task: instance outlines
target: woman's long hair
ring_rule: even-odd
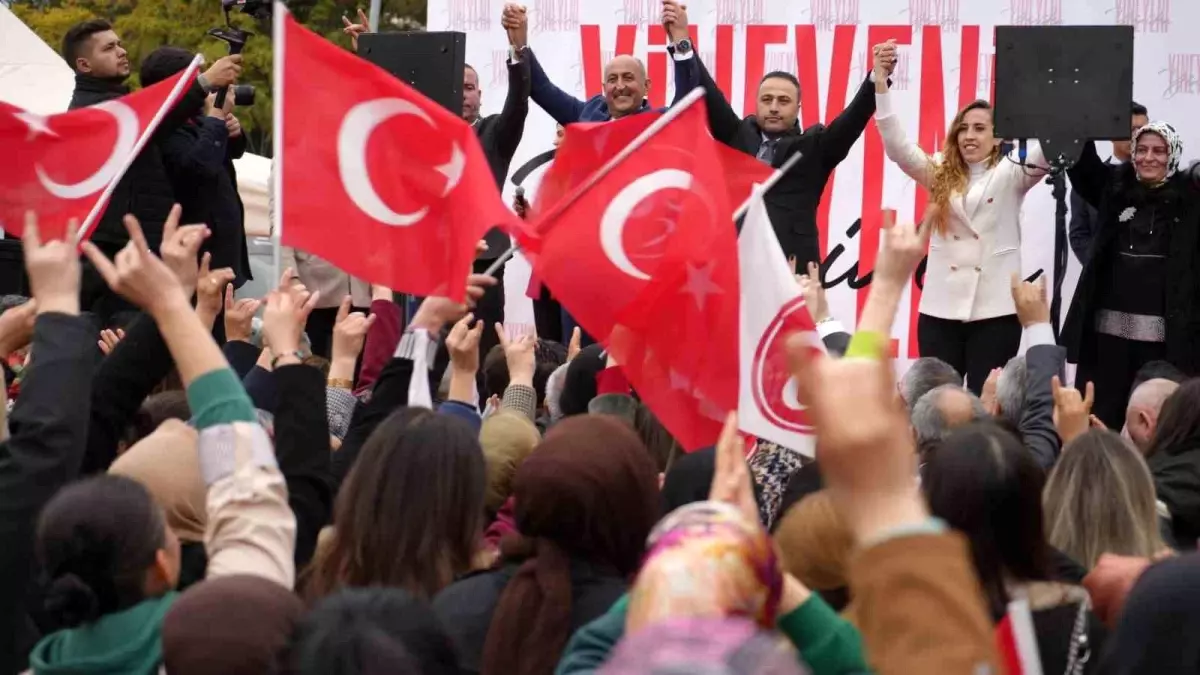
[[[1158,527],[1155,488],[1146,462],[1136,450],[1117,434],[1109,431],[1091,430],[1068,445],[1048,478],[1043,497],[1047,538],[1051,544],[1088,569],[1094,567],[1101,554],[1107,553],[1150,558],[1164,548]]]
[[[1049,579],[1049,548],[1044,535],[1041,497],[1043,492],[1044,475],[1033,456],[1014,435],[991,423],[977,423],[956,430],[947,437],[938,451],[930,454],[924,467],[922,484],[931,512],[968,538],[976,571],[994,617],[1002,617],[1010,599],[1005,581],[1044,581]]]
[[[936,233],[943,236],[947,233],[950,200],[955,195],[964,191],[968,183],[969,169],[958,148],[958,138],[964,127],[966,114],[973,110],[985,110],[992,115],[992,107],[988,101],[980,99],[972,102],[958,112],[948,128],[943,145],[941,162],[933,165],[930,192],[931,200],[937,207],[934,225]],[[999,146],[997,144],[988,160],[989,168],[996,165],[1000,158]]]
[[[401,588],[426,600],[473,567],[481,535],[484,509],[485,461],[476,435],[461,421],[423,409],[403,408],[390,415],[372,433],[339,493],[335,509],[333,538],[318,554],[304,582],[306,599],[313,602],[343,587],[387,586]]]

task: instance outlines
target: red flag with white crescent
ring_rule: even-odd
[[[193,80],[200,61],[198,57],[189,67],[175,76],[123,97],[54,115],[40,115],[0,101],[0,146],[7,150],[5,161],[0,163],[0,229],[12,237],[22,235],[25,211],[38,212],[41,236],[45,239],[64,239],[68,236],[89,237],[113,190],[143,147],[151,138],[163,117],[176,103]],[[78,222],[79,232],[66,233],[66,225],[72,219]]]
[[[739,425],[741,430],[811,457],[815,451],[815,432],[804,406],[799,403],[797,387],[789,365],[787,342],[793,334],[800,333],[808,337],[814,351],[824,350],[801,292],[775,234],[761,195],[753,197],[738,240],[742,289],[754,289],[742,297],[740,311],[740,346]]]
[[[474,131],[457,113],[446,110],[388,72],[342,49],[300,25],[281,6],[276,6],[276,122],[276,162],[280,177],[276,184],[282,243],[322,257],[352,275],[413,295],[440,295],[462,300],[478,240],[493,226],[512,227],[517,217],[504,205]]]

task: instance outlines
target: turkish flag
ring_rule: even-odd
[[[198,61],[175,76],[127,96],[59,114],[44,116],[0,102],[0,146],[7,150],[5,160],[0,163],[0,227],[8,236],[22,235],[25,211],[33,210],[39,215],[39,229],[43,239],[65,239],[68,219],[77,220],[86,238],[103,212],[113,189],[157,127],[163,114],[173,106],[195,77]]]
[[[640,396],[685,449],[693,450],[716,442],[726,413],[737,405],[737,320],[739,288],[735,230],[718,152],[706,132],[706,114],[701,100],[671,111],[675,117],[632,154],[599,178],[571,204],[559,204],[533,225],[536,237],[527,242],[534,247],[536,272],[588,333],[603,339]]]
[[[382,69],[342,49],[298,24],[288,12],[276,9],[277,57],[275,105],[282,105],[282,130],[276,129],[276,161],[281,174],[281,243],[320,256],[351,274],[407,294],[447,296],[462,301],[478,240],[494,225],[512,229],[517,218],[503,203],[473,129],[456,114],[448,111]]]
[[[815,433],[804,407],[799,404],[797,387],[789,366],[787,342],[797,331],[809,337],[814,350],[824,351],[808,309],[772,227],[761,195],[754,196],[738,239],[741,287],[754,290],[741,299],[740,316],[740,365],[739,426],[741,430],[813,458],[815,449]]]

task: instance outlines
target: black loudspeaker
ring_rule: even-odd
[[[1012,139],[1039,139],[1049,162],[1069,165],[1079,157],[1084,143],[1089,139],[1126,140],[1130,137],[1131,104],[1133,100],[1134,26],[996,26],[994,126],[998,137]]]
[[[463,99],[463,74],[465,66],[465,34],[460,32],[391,32],[363,34],[359,39],[358,55],[386,70],[455,114],[461,115]]]

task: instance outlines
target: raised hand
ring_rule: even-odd
[[[1001,412],[997,397],[998,381],[1003,371],[999,367],[990,371],[989,375],[982,388],[980,399],[985,409],[989,415],[996,416]]]
[[[37,304],[35,300],[30,300],[20,305],[9,309],[0,315],[0,358],[5,358],[29,345],[32,340],[37,311]]]
[[[689,37],[689,24],[686,4],[682,4],[677,0],[662,0],[662,24],[673,44]]]
[[[293,290],[276,290],[268,293],[262,326],[263,336],[275,358],[279,359],[293,355],[299,351],[303,331],[308,317],[320,296],[319,292],[310,294],[306,291]]]
[[[582,350],[582,333],[580,327],[577,326],[573,328],[571,337],[568,345],[567,362],[573,361],[579,354]]]
[[[230,287],[235,278],[235,274],[231,268],[223,268],[215,270],[210,270],[211,254],[205,253],[202,258],[198,278],[198,283],[196,293],[196,311],[206,325],[211,326],[221,311],[223,300],[223,288]]]
[[[160,252],[161,258],[175,275],[188,300],[196,290],[199,273],[199,250],[204,241],[211,235],[211,231],[204,225],[190,225],[180,226],[181,208],[177,203],[171,210],[163,227],[163,236]]]
[[[412,327],[425,329],[434,334],[438,333],[446,324],[457,321],[482,298],[486,288],[496,284],[496,278],[479,274],[471,274],[467,279],[467,304],[458,303],[445,297],[431,296],[424,299],[411,323]]]
[[[532,386],[533,378],[536,367],[535,348],[537,344],[537,337],[530,333],[524,333],[511,338],[502,324],[496,323],[495,328],[500,344],[504,351],[509,373],[509,380],[511,384],[521,384]]]
[[[214,88],[222,88],[235,84],[242,71],[243,56],[239,54],[232,54],[220,58],[203,74],[209,85]]]
[[[454,325],[446,339],[446,345],[450,355],[452,366],[456,372],[469,374],[473,377],[478,372],[480,359],[479,346],[485,323],[481,321],[476,322],[473,314],[468,313]]]
[[[795,276],[805,299],[805,303],[813,320],[818,323],[830,318],[830,313],[824,287],[821,282],[819,268],[816,263],[808,262],[806,274]]]
[[[873,284],[885,283],[894,286],[905,286],[928,251],[931,229],[928,220],[919,226],[910,223],[894,224],[895,215],[894,211],[884,211],[882,232],[883,244],[873,276]]]
[[[105,356],[110,355],[120,341],[124,339],[126,332],[119,328],[115,330],[107,329],[102,330],[98,342],[98,347]]]
[[[898,58],[897,51],[896,40],[892,39],[873,47],[873,68],[877,78],[881,75],[885,77],[890,76],[894,71]]]
[[[1094,401],[1094,385],[1090,382],[1086,383],[1085,392],[1083,396],[1076,388],[1063,386],[1058,376],[1053,376],[1051,383],[1053,396],[1055,403],[1053,414],[1053,421],[1064,446],[1079,436],[1087,432],[1090,426],[1091,411]]]
[[[518,49],[525,47],[528,43],[528,19],[525,6],[513,3],[505,3],[502,15],[502,26],[506,31],[510,45]]]
[[[37,302],[36,309],[38,314],[52,312],[75,315],[79,314],[79,301],[81,269],[78,257],[73,245],[58,239],[43,243],[40,238],[36,213],[26,212],[23,240],[24,258],[32,296]],[[68,222],[67,232],[75,233],[78,229],[78,223],[73,219]]]
[[[349,363],[352,372],[356,361],[364,346],[367,334],[375,321],[375,315],[368,316],[360,312],[350,312],[352,299],[348,294],[339,307],[333,332],[331,355],[331,362]]]
[[[252,337],[252,320],[262,304],[259,300],[246,298],[235,301],[233,285],[229,284],[225,288],[224,304],[225,308],[224,321],[226,341],[239,341],[250,342]]]
[[[748,522],[753,523],[761,522],[745,457],[746,453],[745,446],[738,431],[738,418],[736,412],[729,412],[716,446],[715,468],[709,494],[709,500],[727,503],[739,509]]]
[[[1023,281],[1018,274],[1014,272],[1011,278],[1012,295],[1019,321],[1023,327],[1050,322],[1050,309],[1046,299],[1045,279],[1044,275],[1034,282]]]
[[[84,252],[111,289],[134,304],[142,308],[157,319],[164,313],[181,305],[190,308],[190,292],[186,292],[178,276],[165,262],[150,251],[138,220],[132,215],[125,215],[124,223],[130,237],[129,243],[111,260],[90,242],[83,242],[82,247]],[[164,250],[167,249],[167,232],[172,231],[172,239],[178,239],[182,250],[187,247],[182,243],[186,236],[176,232],[173,226],[164,228]],[[168,220],[168,225],[178,222],[179,209],[176,205]],[[191,282],[195,284],[195,272]]]
[[[360,35],[369,32],[369,19],[363,9],[359,8],[357,12],[358,23],[354,23],[350,19],[343,15],[342,19],[344,25],[343,32],[351,38],[352,49],[357,53],[358,47],[358,39]]]

